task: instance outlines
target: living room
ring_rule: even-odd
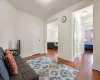
[[[100,18],[99,15],[100,11],[99,9],[100,1],[98,0],[74,0],[76,1],[70,0],[65,1],[58,0],[60,1],[46,0],[42,0],[44,1],[38,0],[28,0],[30,1],[24,0],[26,1],[20,0],[0,0],[0,47],[4,48],[2,49],[4,50],[9,49],[9,50],[18,48],[17,47],[17,41],[20,40],[20,56],[29,64],[32,69],[33,67],[30,61],[31,60],[33,62],[39,59],[40,61],[40,59],[45,62],[45,60],[46,60],[53,64],[56,66],[56,69],[54,67],[55,72],[55,73],[45,77],[39,74],[39,71],[37,71],[41,69],[37,67],[38,69],[34,69],[37,75],[40,75],[37,77],[41,77],[41,79],[35,79],[38,80],[67,80],[65,79],[74,80],[98,80],[100,79],[99,74],[100,76],[100,61],[99,56],[100,58],[99,51],[100,53],[99,45],[100,47],[99,40],[99,32],[100,28],[99,30],[100,21],[99,23]],[[83,54],[82,56],[75,60],[73,54],[74,54],[73,47],[73,30],[72,17],[72,13],[76,11],[84,8],[89,6],[92,5],[93,5],[93,28],[94,26],[93,35],[94,35],[93,40],[93,46],[94,44],[93,51],[93,65],[91,64],[90,65],[87,63],[91,63],[90,58],[90,54],[89,57],[86,53],[86,55]],[[59,40],[58,47],[58,52],[56,55],[56,51],[54,54],[49,54],[47,48],[47,24],[56,20],[57,20],[59,29],[58,34],[58,42]],[[69,68],[69,73],[70,72],[72,77],[68,77],[66,72],[63,72],[65,76],[61,77],[61,74],[58,74],[60,72],[58,68],[60,64],[64,64],[65,69],[66,68]],[[70,71],[74,71],[76,72],[76,74],[72,74]],[[0,80],[10,80],[5,78],[1,79],[0,77]],[[29,79],[23,79],[26,80],[36,80],[31,78]],[[20,79],[11,79],[14,80],[22,80]],[[52,59],[50,60],[48,60],[48,57]],[[50,62],[52,61],[56,63],[54,63]],[[45,68],[47,65],[44,66],[44,67]],[[86,61],[84,60],[85,58],[86,60]],[[34,65],[35,66],[38,64]],[[1,76],[1,71],[0,74]],[[55,76],[56,73],[57,75]],[[38,30],[37,28],[38,26]]]

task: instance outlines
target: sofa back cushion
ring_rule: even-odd
[[[0,52],[0,80],[9,80],[9,75],[6,67],[4,62],[3,55],[5,53]]]
[[[0,73],[0,80],[4,80],[2,76],[1,75]]]
[[[2,47],[0,47],[0,52],[4,53],[4,51]]]
[[[3,59],[4,59],[4,52],[2,48],[0,46],[0,58]]]
[[[0,80],[9,80],[9,75],[6,67],[4,61],[4,52],[1,46],[0,49]]]

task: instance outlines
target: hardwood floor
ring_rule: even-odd
[[[49,53],[54,54],[58,53],[58,50],[56,50],[48,49],[48,53],[51,54]]]
[[[100,80],[100,72],[95,70],[92,70],[93,57],[93,53],[92,55],[91,51],[87,51],[81,56],[79,56],[81,57],[74,60],[76,61],[72,62],[69,61],[65,60],[64,60],[60,58],[57,58],[57,51],[48,50],[48,53],[44,54],[40,54],[31,56],[24,59],[27,60],[34,59],[41,56],[47,56],[51,58],[51,59],[58,60],[58,62],[65,64],[78,70],[79,70],[79,73],[75,80]]]

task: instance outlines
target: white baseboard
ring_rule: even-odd
[[[93,69],[99,71],[100,71],[100,65],[95,65],[97,66],[93,65],[92,68]]]
[[[73,60],[69,59],[65,59],[59,56],[57,57],[68,61],[73,62]]]

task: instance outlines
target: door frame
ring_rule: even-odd
[[[73,36],[73,42],[72,43],[73,43],[73,62],[75,58],[78,58],[80,55],[84,53],[84,47],[82,45],[84,45],[84,41],[81,40],[81,43],[80,44],[78,40],[75,41],[75,33],[77,31],[78,28],[77,28],[79,26],[75,25],[77,22],[76,18],[74,17],[75,15],[74,16],[75,12],[72,12],[72,27],[73,29],[72,29],[72,33],[74,34],[72,36]],[[82,48],[80,51],[78,49],[76,50],[77,46],[76,44],[77,44],[77,41],[79,45],[81,45],[81,48]],[[84,36],[83,35],[84,35],[84,32],[83,29],[81,28],[82,31],[82,39],[84,39]],[[77,34],[76,35],[77,36]],[[83,43],[83,44],[82,43]],[[81,53],[80,53],[81,52]]]
[[[45,47],[44,45],[45,49],[45,53],[48,53],[47,46],[47,26],[48,24],[53,22],[58,21],[58,18],[55,18],[55,19],[48,21],[45,25],[45,34],[44,32],[45,36]],[[59,24],[58,26],[58,43],[59,41]],[[58,45],[58,52],[59,50],[59,43]]]
[[[74,60],[75,48],[74,49],[75,45],[74,41],[75,43],[74,38],[74,33],[75,29],[74,20],[75,22],[74,18],[74,14],[76,11],[72,12],[72,42],[73,48],[72,49],[73,57],[72,55],[73,59],[74,62]],[[87,7],[92,6],[93,6],[93,4],[89,4],[89,5],[82,8],[78,10],[77,11],[78,11]],[[83,36],[85,39],[85,31],[83,31]],[[85,49],[84,49],[81,51],[85,52]],[[83,29],[84,29],[84,28],[83,27]],[[84,43],[85,45],[85,42]],[[85,47],[85,46],[84,45],[84,47]]]

